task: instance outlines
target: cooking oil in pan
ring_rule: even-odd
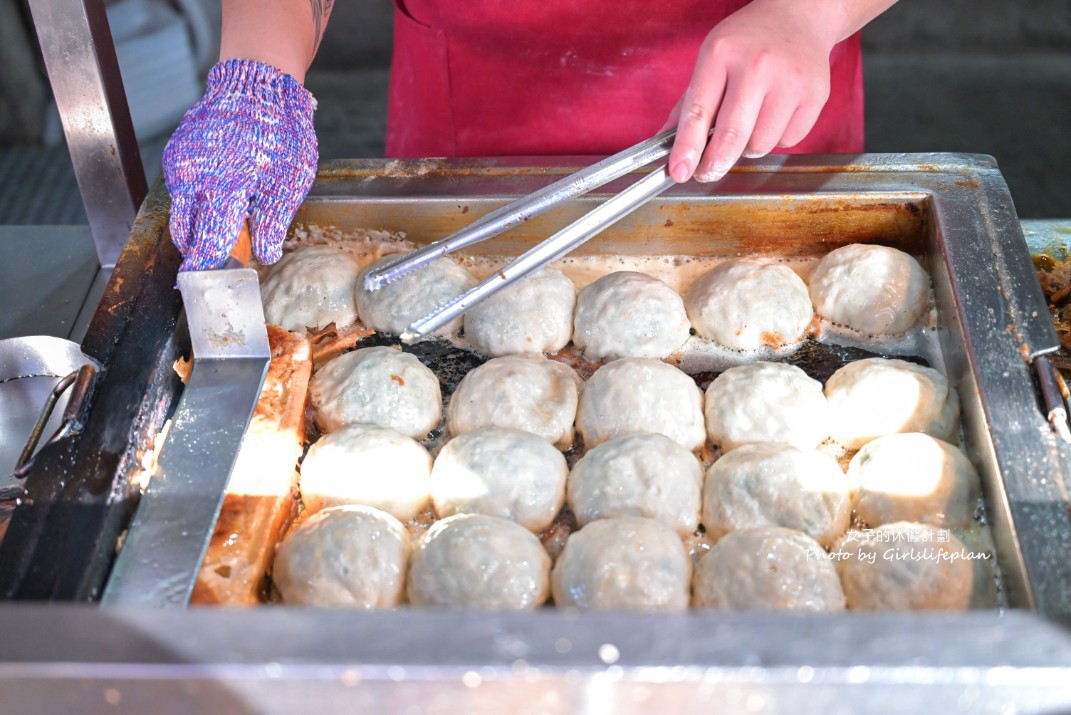
[[[734,366],[762,360],[792,364],[823,384],[840,368],[852,361],[876,357],[901,359],[936,368],[947,375],[942,355],[936,314],[932,309],[912,331],[895,337],[864,336],[848,329],[823,322],[815,332],[819,335],[785,348],[745,352],[727,349],[693,334],[677,354],[666,360],[680,366],[704,390],[719,373]],[[670,256],[570,256],[552,264],[572,279],[578,290],[610,271],[634,270],[659,278],[684,296],[695,280],[725,259],[716,257]],[[353,349],[377,346],[392,346],[414,355],[438,376],[445,406],[465,374],[490,359],[471,350],[462,336],[431,339],[411,346],[402,344],[397,336],[381,333],[362,338]],[[994,558],[976,562],[975,608],[987,608],[1004,604],[1004,596]],[[975,523],[956,532],[972,550],[993,555],[992,538],[985,524],[984,506],[980,501]],[[541,537],[550,552],[560,550],[561,543],[576,527],[567,509]],[[512,257],[456,257],[479,280],[499,269]],[[559,353],[547,356],[574,366],[585,380],[599,365],[586,363],[570,346]],[[806,281],[818,259],[782,259]],[[434,456],[446,440],[442,425],[424,439],[423,444]],[[694,559],[699,557],[711,546],[700,530],[687,544]],[[571,467],[583,453],[583,445],[565,454]],[[435,517],[431,513],[411,527],[421,532]],[[377,244],[377,254],[392,252]],[[310,443],[320,434],[310,433]],[[850,454],[842,454],[845,463]]]

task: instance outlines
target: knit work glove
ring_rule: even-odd
[[[319,149],[312,119],[317,102],[296,79],[271,66],[253,61],[230,59],[211,68],[204,97],[188,111],[163,152],[163,173],[171,198],[170,230],[172,239],[184,257],[180,271],[218,268],[225,262],[245,220],[249,218],[253,255],[264,265],[279,260],[287,228],[315,179]]]

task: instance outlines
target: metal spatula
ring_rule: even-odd
[[[141,500],[125,542],[120,551],[101,602],[106,603],[164,607],[186,607],[217,520],[234,463],[260,393],[270,359],[270,353],[257,275],[248,265],[251,241],[244,226],[226,267],[218,270],[179,273],[178,280],[193,345],[194,366],[176,409],[154,473]]]

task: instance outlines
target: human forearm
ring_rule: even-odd
[[[335,0],[224,0],[220,59],[246,59],[259,61],[276,67],[302,82],[319,46]]]
[[[801,5],[813,6],[817,15],[828,19],[830,27],[837,30],[833,38],[834,43],[842,41],[861,29],[868,23],[896,3],[897,0],[774,0],[781,2],[790,2]]]

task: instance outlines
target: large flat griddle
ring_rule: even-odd
[[[709,711],[710,703],[769,711],[831,710],[839,702],[859,711],[960,709],[967,698],[1004,698],[1041,707],[1071,707],[1062,668],[1071,668],[1071,637],[1047,619],[1071,617],[1071,453],[1047,424],[1033,374],[1035,357],[1055,350],[1057,344],[1008,190],[993,160],[978,156],[932,154],[773,158],[745,163],[716,186],[677,186],[580,249],[589,254],[813,257],[852,242],[881,242],[918,256],[933,278],[941,362],[963,401],[964,447],[979,469],[1009,613],[784,615],[701,612],[673,615],[541,613],[498,615],[406,610],[390,613],[315,612],[269,607],[249,612],[201,610],[146,618],[117,611],[0,609],[0,625],[35,641],[34,649],[20,652],[10,639],[0,645],[0,680],[14,675],[4,664],[18,663],[29,694],[59,697],[70,663],[92,664],[123,688],[123,698],[170,692],[167,678],[186,669],[196,682],[214,683],[213,698],[269,711],[372,703],[430,711],[572,711],[604,706],[618,712]],[[166,234],[166,192],[158,184],[145,204],[84,347],[106,366],[83,433],[71,444],[50,445],[29,477],[33,503],[18,513],[0,550],[0,593],[17,598],[93,599],[107,578],[108,555],[137,493],[128,484],[136,456],[158,430],[182,387],[163,368],[188,346],[171,290],[176,262]],[[367,229],[399,231],[418,244],[438,239],[477,217],[582,165],[581,159],[357,160],[326,163],[295,221],[298,231],[347,233]],[[477,247],[487,255],[516,255],[622,187],[611,184],[602,193],[576,200]],[[77,515],[78,537],[70,535],[64,514]],[[131,641],[114,638],[116,632],[139,635]],[[209,669],[188,671],[191,660]]]
[[[945,154],[775,158],[745,165],[715,187],[691,184],[666,193],[581,248],[578,255],[736,256],[754,253],[789,258],[817,257],[850,242],[876,242],[900,248],[918,257],[933,277],[943,367],[963,400],[965,447],[981,471],[1008,604],[1071,615],[1071,515],[1069,511],[1067,450],[1044,419],[1032,359],[1055,351],[1057,344],[1010,196],[994,161],[988,157]],[[329,163],[295,220],[297,228],[313,232],[330,227],[341,235],[367,227],[401,232],[419,245],[447,235],[511,198],[529,192],[572,170],[568,163],[543,160],[477,160],[349,161]],[[511,256],[522,252],[621,188],[615,185],[529,221],[494,240],[471,247],[482,256]]]

